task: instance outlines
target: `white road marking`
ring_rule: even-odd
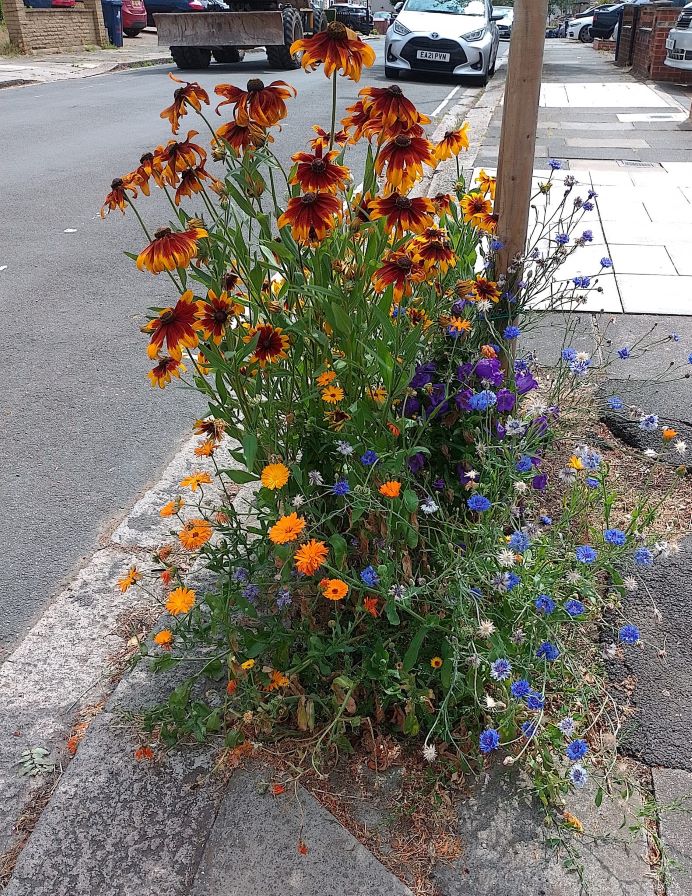
[[[452,90],[438,106],[433,112],[431,117],[435,117],[450,101],[460,90],[460,85]]]

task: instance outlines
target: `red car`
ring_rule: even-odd
[[[123,33],[129,37],[135,37],[147,26],[147,14],[143,0],[122,0],[122,21]]]

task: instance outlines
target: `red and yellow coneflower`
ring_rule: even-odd
[[[230,84],[218,84],[213,91],[225,99],[217,106],[216,111],[224,105],[233,104],[233,112],[237,121],[244,122],[249,119],[266,128],[273,126],[287,116],[288,112],[286,104],[286,100],[297,95],[296,89],[282,80],[277,80],[266,86],[262,80],[255,78],[248,80],[245,90]]]
[[[348,140],[348,135],[345,130],[341,130],[334,133],[333,142],[331,132],[326,131],[321,127],[317,125],[313,125],[313,130],[317,134],[310,142],[310,147],[315,151],[328,149],[331,143],[338,146],[344,146]]]
[[[339,199],[330,193],[311,191],[297,197],[293,197],[289,200],[286,210],[279,218],[277,223],[279,228],[290,226],[293,237],[299,243],[314,243],[323,240],[332,229],[341,216],[342,205]]]
[[[192,291],[188,290],[181,295],[175,306],[165,308],[154,318],[142,327],[142,331],[152,333],[147,351],[149,357],[153,359],[157,357],[165,342],[169,354],[174,358],[181,360],[183,348],[194,348],[198,342],[198,331],[201,325],[197,319],[197,314],[200,309],[200,303],[195,301]]]
[[[384,144],[381,148],[376,160],[375,167],[377,174],[382,174],[386,164],[386,179],[387,193],[396,190],[406,193],[423,174],[423,163],[433,167],[437,164],[433,151],[433,146],[427,139],[403,133]]]
[[[263,127],[256,123],[248,120],[242,121],[235,120],[222,125],[215,131],[216,137],[228,144],[234,151],[241,153],[250,148],[257,148],[268,142],[273,142],[273,137],[267,133]]]
[[[222,341],[229,323],[232,319],[242,313],[244,309],[243,305],[229,297],[226,291],[222,291],[218,296],[211,288],[208,292],[206,301],[198,303],[197,317],[199,325],[205,338],[212,339],[217,346]]]
[[[496,177],[489,175],[482,169],[481,169],[475,181],[479,185],[481,193],[485,196],[488,195],[494,200],[496,195]]]
[[[153,387],[157,387],[162,389],[172,381],[172,377],[179,378],[181,374],[185,372],[186,368],[180,359],[166,356],[162,358],[157,359],[158,363],[148,374]]]
[[[292,159],[296,164],[296,170],[290,182],[294,184],[299,184],[302,191],[318,193],[320,190],[330,193],[336,192],[345,186],[350,176],[349,168],[333,161],[339,154],[339,150],[333,150],[323,155],[322,150],[318,149],[313,154],[306,152],[299,152],[293,155]]]
[[[225,433],[226,427],[226,422],[218,418],[208,417],[210,418],[196,420],[193,426],[193,432],[198,435],[202,435],[215,442],[219,442]]]
[[[171,140],[161,150],[157,150],[157,158],[162,166],[164,179],[173,186],[177,183],[179,173],[188,168],[194,168],[199,165],[203,166],[206,161],[207,154],[203,147],[191,140],[200,133],[191,129],[184,140],[180,141]]]
[[[492,201],[479,192],[474,192],[465,195],[460,201],[460,205],[464,221],[471,224],[476,227],[482,228],[487,219],[492,213]]]
[[[189,82],[179,79],[169,72],[169,77],[176,83],[186,85],[175,90],[173,103],[159,114],[162,119],[168,119],[174,134],[178,134],[179,119],[187,114],[188,106],[192,107],[197,113],[201,112],[201,103],[209,105],[209,97],[206,91],[196,82]]]
[[[376,57],[375,51],[354,32],[338,21],[328,23],[326,30],[319,32],[308,38],[298,40],[291,45],[290,54],[302,53],[301,63],[303,68],[315,70],[320,63],[324,63],[324,75],[329,78],[336,72],[340,72],[346,77],[357,82],[360,78],[363,66],[369,67],[374,64]]]
[[[446,231],[435,227],[428,227],[422,234],[414,238],[410,245],[410,249],[416,262],[422,263],[427,270],[438,269],[440,273],[444,275],[448,269],[456,264],[457,258],[451,247]]]
[[[202,164],[194,168],[187,168],[182,171],[180,175],[180,179],[175,194],[174,201],[177,206],[183,197],[189,198],[198,193],[202,192],[205,180],[213,182],[210,184],[213,188],[214,178],[206,170]]]
[[[100,213],[102,220],[109,213],[117,208],[124,214],[126,206],[129,201],[127,194],[128,190],[135,199],[137,196],[137,181],[134,174],[128,174],[121,178],[114,179],[111,184],[111,190],[106,196],[102,207]]]
[[[455,291],[461,298],[465,298],[470,301],[477,301],[488,300],[496,303],[499,301],[501,294],[498,283],[479,275],[474,278],[469,280],[459,280],[455,286]]]
[[[391,85],[387,87],[367,87],[360,90],[359,95],[362,99],[363,109],[368,112],[370,116],[379,120],[380,130],[391,135],[394,129],[399,133],[420,125],[430,123],[430,118],[418,112],[414,104],[403,93],[399,85]]]
[[[445,160],[457,155],[463,150],[468,149],[469,145],[468,129],[470,124],[464,123],[461,127],[456,130],[446,132],[441,140],[435,147],[435,155],[438,161]]]
[[[243,340],[247,345],[257,337],[257,343],[250,360],[264,367],[268,363],[272,363],[287,357],[287,350],[289,346],[289,338],[283,332],[282,328],[275,327],[269,323],[262,323],[249,327]]]
[[[372,274],[372,282],[374,289],[378,292],[384,292],[389,285],[393,286],[394,301],[399,302],[404,295],[411,295],[414,283],[420,282],[425,279],[425,271],[424,266],[414,260],[412,256],[405,251],[395,251],[387,253],[381,266]]]
[[[386,229],[400,235],[405,231],[419,233],[432,225],[435,208],[431,200],[425,197],[407,197],[395,191],[386,196],[377,198],[369,202],[369,211],[371,219],[385,218]]]
[[[198,240],[207,236],[207,231],[199,227],[194,227],[185,231],[174,231],[166,227],[156,231],[153,240],[138,256],[136,263],[139,270],[149,270],[152,274],[157,274],[165,270],[171,271],[181,268],[186,268],[197,254],[198,250],[197,244]]]

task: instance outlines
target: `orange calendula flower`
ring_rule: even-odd
[[[350,176],[350,171],[346,166],[335,163],[334,159],[339,155],[339,150],[332,150],[323,156],[322,150],[318,149],[312,154],[305,152],[298,152],[292,156],[292,160],[297,163],[296,171],[290,182],[294,184],[299,184],[303,191],[316,193],[321,190],[332,193],[344,188]]]
[[[407,197],[395,191],[386,196],[374,199],[369,204],[369,211],[372,221],[385,217],[385,224],[388,231],[394,231],[395,235],[400,235],[405,231],[419,233],[432,225],[435,208],[431,200],[425,197]]]
[[[226,693],[230,696],[236,693],[237,687],[237,682],[234,680],[228,680],[226,687]]]
[[[486,217],[492,213],[492,205],[491,201],[479,192],[474,192],[465,195],[461,200],[460,204],[464,221],[477,227]]]
[[[382,404],[386,401],[387,395],[387,391],[384,387],[380,386],[379,387],[373,388],[369,390],[369,396],[374,402],[378,404]]]
[[[375,271],[372,277],[373,288],[378,292],[384,292],[389,285],[393,285],[395,302],[399,302],[404,295],[411,295],[414,283],[419,282],[425,279],[425,271],[422,265],[418,263],[408,254],[404,251],[388,252],[380,268]]]
[[[272,670],[270,677],[270,681],[266,690],[271,691],[286,687],[289,683],[289,678],[281,672],[277,670]]]
[[[141,746],[135,750],[134,757],[136,761],[143,761],[145,760],[150,761],[154,759],[154,751],[150,747],[146,746]]]
[[[176,497],[176,498],[166,503],[159,511],[161,517],[168,518],[178,514],[185,504],[185,500],[180,497]]]
[[[206,302],[198,303],[198,320],[205,338],[213,340],[216,345],[220,344],[224,336],[229,323],[231,319],[241,314],[245,308],[242,304],[230,298],[225,290],[218,296],[211,288],[208,292]]]
[[[669,427],[665,427],[662,431],[662,437],[664,441],[668,442],[675,438],[678,434],[677,431]]]
[[[261,473],[261,481],[263,486],[270,490],[276,490],[282,488],[289,481],[290,471],[283,463],[266,464]]]
[[[182,348],[194,348],[198,342],[197,330],[201,327],[196,317],[201,304],[194,300],[193,292],[188,289],[179,299],[175,306],[163,309],[158,315],[142,327],[142,331],[152,333],[147,351],[149,357],[153,359],[157,357],[165,342],[168,351],[171,356],[178,359],[182,357]]]
[[[207,157],[206,150],[198,144],[194,143],[192,138],[198,135],[198,131],[190,130],[184,140],[180,141],[170,140],[156,155],[162,166],[164,179],[173,186],[177,181],[179,172],[186,169],[204,165]]]
[[[195,604],[195,590],[180,586],[171,591],[167,599],[165,606],[167,611],[173,615],[180,615],[189,612]]]
[[[377,609],[378,605],[378,598],[374,597],[366,597],[363,601],[363,607],[365,611],[374,617],[377,618],[379,614]]]
[[[102,220],[109,213],[117,208],[124,214],[126,206],[129,201],[127,197],[127,191],[131,193],[133,198],[137,197],[136,181],[134,175],[130,174],[122,178],[117,178],[112,181],[110,191],[106,196],[102,207],[100,213]]]
[[[216,113],[224,105],[233,104],[233,113],[237,120],[242,122],[249,119],[264,127],[271,127],[287,116],[288,112],[285,100],[297,95],[296,89],[282,80],[277,80],[266,86],[262,80],[254,78],[248,81],[245,90],[230,84],[220,84],[215,87],[214,92],[225,99],[216,107]]]
[[[156,231],[152,242],[139,254],[136,263],[139,270],[149,270],[152,274],[157,274],[165,270],[172,271],[181,268],[186,268],[197,254],[197,244],[198,240],[208,235],[206,229],[195,227],[185,231],[174,231],[166,227]]]
[[[318,386],[323,387],[327,386],[334,382],[337,376],[336,372],[332,370],[328,370],[318,376],[316,380]]]
[[[396,190],[406,193],[423,174],[423,163],[435,168],[437,162],[434,156],[432,144],[424,137],[412,136],[402,133],[382,146],[376,160],[375,167],[377,174],[382,174],[386,164],[386,183],[388,192]]]
[[[117,584],[121,592],[124,593],[131,587],[141,580],[142,576],[136,566],[132,566],[124,577],[118,580]]]
[[[451,247],[446,231],[433,227],[428,227],[423,234],[417,237],[411,242],[410,247],[415,261],[422,263],[428,270],[437,270],[444,275],[448,269],[456,264],[457,258]]]
[[[324,542],[312,539],[300,547],[296,552],[294,558],[296,567],[300,573],[307,575],[312,575],[318,568],[324,564],[329,552]]]
[[[583,823],[581,821],[578,817],[567,811],[563,811],[563,820],[565,824],[578,833],[583,833],[584,829]]]
[[[418,125],[430,123],[430,118],[418,112],[414,104],[403,93],[399,85],[391,85],[383,88],[377,87],[367,87],[360,90],[359,95],[362,99],[363,109],[368,112],[370,116],[379,120],[380,130],[391,135],[393,128],[398,132],[408,131]]]
[[[213,455],[216,445],[212,440],[209,439],[202,442],[194,448],[194,453],[196,457],[209,457]]]
[[[332,385],[325,388],[321,393],[321,397],[324,402],[331,404],[339,403],[344,397],[344,390],[340,387],[336,385]]]
[[[469,145],[468,129],[470,124],[464,123],[458,130],[447,131],[442,139],[435,147],[435,155],[439,162],[458,155],[463,150],[468,149]]]
[[[174,134],[178,134],[179,119],[187,114],[188,106],[192,107],[197,113],[201,112],[201,103],[209,105],[209,97],[206,91],[196,82],[188,82],[181,80],[169,72],[169,77],[176,83],[186,85],[175,90],[173,103],[159,114],[162,119],[168,119]]]
[[[329,149],[331,138],[331,132],[327,132],[321,127],[317,125],[313,125],[313,130],[317,134],[310,142],[310,147],[315,151]],[[334,133],[333,144],[339,146],[344,146],[348,140],[348,135],[345,130],[341,130]]]
[[[569,459],[566,466],[576,471],[580,471],[584,470],[584,465],[580,458],[573,454]]]
[[[279,228],[290,225],[293,237],[299,243],[314,243],[323,240],[341,218],[342,204],[338,198],[330,193],[309,191],[301,196],[293,197],[289,200],[286,210],[279,218],[277,223]]]
[[[206,520],[202,518],[194,518],[186,521],[178,535],[179,540],[185,549],[190,550],[195,550],[201,547],[211,539],[213,530],[211,524]]]
[[[453,337],[457,338],[471,331],[472,327],[470,321],[457,317],[451,317],[447,322],[446,327],[448,334]]]
[[[438,669],[442,667],[443,662],[442,657],[436,656],[430,659],[430,664],[433,669]]]
[[[344,599],[348,593],[350,587],[342,580],[337,578],[335,579],[324,579],[320,581],[319,585],[324,597],[329,600],[336,601]]]
[[[396,438],[397,438],[401,435],[401,431],[399,427],[392,423],[388,421],[387,427],[391,434]]]
[[[266,132],[259,124],[246,120],[242,121],[234,120],[220,126],[215,132],[216,137],[228,144],[234,151],[241,153],[250,148],[257,148],[268,142],[273,142],[273,137]]]
[[[166,356],[159,358],[156,366],[147,374],[153,387],[158,387],[162,389],[172,381],[172,377],[180,378],[181,373],[185,372],[186,368],[180,359]]]
[[[391,480],[384,483],[379,487],[379,491],[384,497],[391,498],[395,498],[399,497],[401,489],[401,483],[395,480]]]
[[[173,632],[169,629],[163,629],[154,636],[153,640],[155,644],[165,649],[170,649],[173,641]]]
[[[290,48],[291,55],[302,52],[301,64],[304,69],[315,70],[320,63],[324,63],[324,72],[326,77],[331,77],[334,72],[340,72],[346,77],[357,82],[360,78],[363,66],[370,67],[375,63],[376,54],[372,47],[362,41],[358,35],[339,21],[328,23],[326,30],[316,33],[311,37],[294,42]]]
[[[251,669],[255,666],[255,660],[253,659],[249,659],[241,663],[241,668],[247,671]]]
[[[250,360],[257,363],[262,367],[269,363],[288,357],[286,350],[289,345],[289,338],[283,332],[282,328],[278,328],[268,323],[263,323],[248,328],[247,334],[243,337],[243,341],[247,344],[257,337],[257,343]]]
[[[185,487],[189,488],[193,491],[200,489],[203,484],[210,484],[212,481],[210,474],[206,472],[199,472],[186,477],[182,480],[180,482],[181,487]]]
[[[482,169],[481,169],[475,181],[479,185],[481,192],[484,196],[489,194],[490,198],[494,200],[496,195],[496,177],[489,175]]]
[[[295,512],[280,518],[269,530],[269,538],[275,544],[285,544],[296,540],[301,534],[305,527],[306,523],[305,519],[298,516]]]
[[[489,345],[483,345],[481,348],[481,356],[487,359],[497,359],[497,353],[493,346]]]

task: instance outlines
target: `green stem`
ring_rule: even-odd
[[[337,73],[335,69],[332,78],[332,100],[331,121],[331,125],[329,149],[331,151],[333,147],[335,135],[336,115],[337,87]]]

